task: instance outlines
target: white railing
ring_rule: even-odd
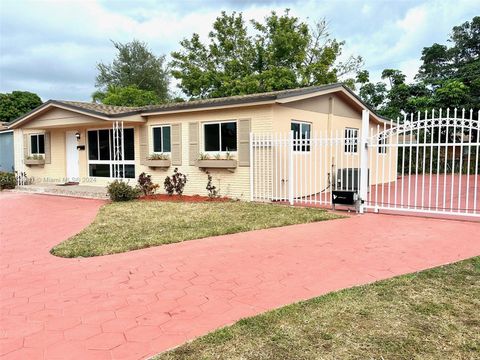
[[[319,205],[332,205],[332,190],[358,190],[360,180],[359,143],[358,138],[345,138],[343,133],[337,132],[326,132],[312,133],[311,136],[297,133],[251,134],[250,142],[251,146],[251,201],[271,201],[288,202],[292,204]]]
[[[113,149],[113,156],[112,177],[116,179],[124,179],[125,177],[124,149],[124,130],[123,121],[114,121],[112,125]]]
[[[479,121],[473,117],[480,114],[472,111],[438,111],[406,115],[400,120],[387,122],[372,127],[367,110],[362,113],[361,131],[341,130],[306,133],[274,133],[250,135],[250,189],[252,201],[274,201],[305,205],[332,206],[332,191],[353,191],[358,199],[358,209],[374,211],[390,210],[480,217],[480,154]]]

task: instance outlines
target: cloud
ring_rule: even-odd
[[[232,0],[215,1],[195,0],[186,1],[134,0],[45,0],[29,1],[3,0],[0,6],[0,91],[25,90],[36,92],[44,99],[55,98],[89,100],[94,89],[97,61],[110,62],[116,54],[110,40],[126,42],[135,38],[147,42],[155,54],[167,54],[178,48],[179,41],[195,32],[206,38],[213,22],[221,11],[243,11],[245,19],[262,20],[272,9],[280,12],[289,7],[292,14],[311,22],[326,17],[329,21],[331,34],[338,39],[345,40],[344,55],[362,55],[374,79],[378,77],[382,69],[388,67],[401,68],[411,79],[416,72],[422,48],[436,42],[444,43],[452,27],[480,13],[480,5],[475,1],[446,2],[431,0],[421,2],[410,0],[398,2],[380,1],[368,3],[349,0],[319,2],[315,0],[240,1]]]

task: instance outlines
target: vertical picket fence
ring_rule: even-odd
[[[338,131],[326,134],[328,132],[313,133],[309,136],[298,133],[251,134],[250,142],[251,146],[251,165],[250,172],[252,201],[270,201],[287,202],[291,204],[314,205],[332,205],[331,191],[336,190],[358,190],[359,178],[359,167],[358,138],[346,137]],[[341,171],[341,169],[354,169],[351,171]]]
[[[480,146],[479,123],[480,112],[439,109],[430,111],[407,114],[401,119],[391,123],[389,128],[377,129],[376,134],[369,137],[369,157],[370,167],[378,168],[379,161],[388,164],[381,168],[390,167],[396,169],[397,175],[393,181],[388,181],[380,171],[375,174],[380,177],[373,181],[376,185],[370,188],[366,207],[376,210],[394,210],[410,212],[468,216],[480,216],[479,202],[480,184],[479,174],[480,166],[479,150]],[[381,156],[389,152],[391,156]]]

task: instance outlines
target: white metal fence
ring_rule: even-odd
[[[348,151],[358,147],[360,139],[345,136],[338,131],[329,133],[321,132],[307,137],[297,133],[279,134],[251,134],[251,197],[253,201],[282,201],[294,204],[332,205],[331,190],[346,190],[357,191],[359,186],[359,170],[360,164],[358,151]]]
[[[398,172],[393,182],[377,172],[381,177],[375,180],[375,185],[370,188],[366,207],[376,211],[384,209],[426,213],[436,213],[448,215],[480,216],[479,200],[479,150],[480,146],[478,117],[474,120],[474,115],[480,115],[471,111],[440,110],[428,112],[405,115],[403,119],[398,119],[389,129],[385,128],[368,138],[369,158],[370,167],[378,167],[381,150],[392,153],[396,156],[384,157],[380,161],[387,159],[387,164],[383,163],[383,168],[392,167]]]
[[[357,205],[360,211],[367,210],[379,211],[390,210],[480,217],[480,193],[479,121],[473,117],[480,114],[472,111],[439,111],[411,114],[395,122],[386,122],[382,125],[371,126],[368,111],[363,112],[361,131],[349,129],[328,132],[275,134],[251,134],[251,167],[250,171],[251,200],[256,201],[275,201],[317,206],[332,206],[332,191],[352,191],[358,199]]]

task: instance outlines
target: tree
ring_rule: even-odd
[[[37,94],[25,91],[14,91],[11,93],[0,93],[0,122],[5,121],[7,122],[12,121],[39,106],[42,104],[42,100],[40,98]]]
[[[158,97],[156,93],[152,91],[142,90],[134,86],[120,87],[110,86],[106,92],[98,92],[93,94],[94,101],[99,101],[107,105],[127,106],[136,107],[157,104],[160,102]]]
[[[204,98],[228,96],[287,89],[336,82],[339,78],[358,71],[362,63],[361,57],[350,57],[343,64],[337,61],[344,43],[331,38],[327,31],[326,20],[319,21],[312,28],[294,16],[290,16],[287,9],[283,15],[277,15],[274,11],[262,21],[251,21],[254,32],[250,34],[241,13],[234,12],[229,15],[224,12],[214,22],[212,31],[208,35],[208,43],[202,43],[198,34],[193,34],[191,38],[182,40],[180,44],[183,49],[172,53],[172,75],[180,81],[179,88],[190,98]]]
[[[422,64],[415,78],[416,82],[409,84],[405,82],[405,75],[395,69],[385,69],[382,73],[382,80],[388,81],[389,88],[385,82],[374,84],[369,82],[368,72],[361,72],[357,78],[357,83],[361,84],[360,91],[361,98],[383,115],[393,118],[400,116],[402,111],[411,112],[429,110],[433,108],[453,108],[480,109],[480,16],[476,16],[470,21],[454,27],[448,41],[453,45],[449,46],[436,43],[423,49],[421,58]]]
[[[387,92],[387,88],[385,83],[381,82],[377,82],[376,84],[370,83],[369,78],[369,73],[367,70],[360,71],[357,76],[357,82],[361,84],[359,92],[359,96],[371,107],[375,109],[379,108],[384,102],[386,98]]]
[[[452,32],[448,40],[452,45],[449,47],[445,45],[435,44],[429,47],[425,47],[422,52],[422,64],[416,77],[417,80],[432,88],[435,92],[440,91],[437,103],[445,107],[455,103],[462,107],[480,108],[480,16],[476,16],[470,21],[468,21],[458,26],[453,27]],[[448,101],[446,90],[455,92]],[[463,84],[465,87],[459,86],[459,83]],[[440,101],[446,101],[446,103],[440,103]]]
[[[156,56],[148,49],[147,44],[134,39],[132,42],[124,44],[117,42],[113,42],[114,47],[118,50],[118,54],[111,64],[97,63],[98,74],[96,78],[96,86],[99,90],[94,95],[97,100],[102,97],[101,92],[108,92],[109,87],[118,88],[127,88],[134,87],[139,90],[143,90],[155,93],[159,102],[165,102],[169,97],[168,90],[169,80],[168,70],[165,65],[165,56]]]

